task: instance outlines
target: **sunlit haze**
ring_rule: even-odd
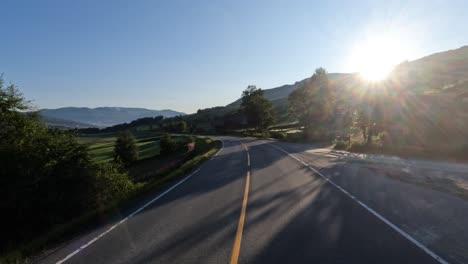
[[[376,81],[385,79],[394,67],[404,55],[402,51],[402,47],[400,47],[398,42],[392,39],[382,38],[375,38],[363,42],[355,52],[356,66],[356,70],[361,74],[363,78],[372,81]]]
[[[375,80],[384,79],[393,66],[405,60],[412,60],[437,52],[459,47],[468,44],[466,1],[371,1],[365,2],[347,1],[83,1],[2,1],[2,22],[0,28],[3,37],[0,43],[0,73],[4,73],[5,80],[17,84],[22,92],[40,108],[54,108],[68,106],[100,107],[104,106],[139,107],[154,109],[171,109],[191,113],[198,109],[228,104],[239,98],[243,89],[250,84],[266,89],[296,82],[311,76],[315,68],[324,67],[329,72],[360,72],[364,79]]]

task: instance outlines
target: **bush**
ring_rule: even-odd
[[[311,128],[304,129],[303,133],[304,137],[305,140],[312,141],[319,141],[317,142],[324,141],[330,141],[333,139],[333,135],[329,133],[330,132],[326,129],[322,127],[309,127]]]
[[[460,147],[458,152],[459,152],[460,157],[464,159],[468,159],[468,143],[466,143]]]
[[[162,137],[161,136],[160,144],[161,154],[164,155],[169,155],[175,152],[176,148],[176,142],[174,141],[169,133],[164,133]]]
[[[12,243],[19,242],[46,231],[52,226],[63,223],[93,207],[94,202],[94,176],[93,163],[88,155],[86,148],[78,144],[73,136],[59,131],[48,131],[44,125],[35,120],[23,120],[26,127],[11,126],[16,132],[17,140],[9,142],[3,138],[0,143],[0,157],[2,164],[0,171],[1,176],[0,209],[9,212],[3,226],[7,228],[1,232],[3,237],[2,242],[8,242]],[[1,243],[0,247],[7,246]]]
[[[368,153],[377,153],[382,151],[382,148],[379,146],[375,145],[371,143],[365,142],[360,143],[356,142],[353,142],[345,149],[351,152]]]
[[[386,147],[390,145],[390,137],[388,133],[389,132],[383,131],[378,134],[379,142],[382,147]]]
[[[344,150],[348,148],[348,146],[347,142],[346,142],[342,140],[337,140],[339,141],[336,141],[333,148],[337,150]]]
[[[115,155],[114,160],[117,162],[122,163],[125,167],[129,167],[133,163],[139,158],[138,149],[136,145],[135,139],[129,130],[127,130],[120,133],[117,138],[114,149]]]
[[[95,208],[102,208],[111,204],[117,203],[122,200],[126,198],[135,191],[135,186],[131,180],[130,181],[126,173],[121,173],[118,167],[113,164],[105,163],[98,164],[94,167],[95,185],[94,183],[95,192]]]
[[[271,131],[269,132],[270,136],[270,137],[280,140],[285,140],[287,138],[287,134],[283,132],[277,131]]]

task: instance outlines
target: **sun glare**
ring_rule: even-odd
[[[383,37],[373,37],[375,38],[370,38],[358,45],[353,52],[353,64],[363,78],[369,81],[379,81],[388,77],[395,65],[399,63],[404,55],[404,51],[401,45],[394,39]]]

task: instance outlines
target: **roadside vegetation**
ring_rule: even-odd
[[[130,130],[123,130],[116,134],[77,137],[76,131],[67,131],[48,128],[32,110],[31,106],[14,85],[5,86],[0,78],[0,159],[3,163],[0,167],[0,207],[3,212],[7,212],[2,225],[0,247],[0,262],[27,262],[27,256],[64,239],[90,225],[104,219],[117,209],[131,205],[131,201],[151,191],[174,178],[187,172],[214,153],[220,147],[218,142],[206,137],[179,136],[175,137],[165,133],[162,139],[158,136],[135,138]],[[182,127],[179,122],[173,126]]]

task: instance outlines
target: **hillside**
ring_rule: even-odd
[[[310,79],[306,78],[293,84],[288,84],[273,88],[269,89],[264,89],[264,96],[268,99],[273,102],[275,101],[280,102],[286,98],[287,98],[290,93],[302,85]],[[348,78],[356,74],[340,73],[329,73],[328,76],[330,80],[340,83],[342,83]],[[238,107],[241,103],[241,98],[232,103],[227,105],[228,108],[233,107]]]
[[[468,46],[460,47],[462,48],[437,53],[412,61],[403,63],[397,66],[390,77],[392,79],[399,82],[405,88],[417,91],[440,90],[453,86],[468,80]]]
[[[89,128],[96,127],[95,125],[68,120],[63,119],[59,118],[45,116],[41,116],[42,121],[46,123],[49,127],[62,128],[68,129],[69,128]]]
[[[98,127],[105,127],[123,123],[127,123],[139,118],[161,116],[168,117],[172,117],[180,115],[184,115],[184,113],[168,109],[162,110],[153,110],[142,108],[111,107],[85,108],[87,107],[64,107],[66,108],[50,109],[44,109],[40,110],[40,115],[47,120],[66,120],[81,123],[89,124]]]
[[[424,93],[438,91],[443,91],[449,88],[456,86],[461,89],[459,84],[468,81],[468,45],[457,49],[437,53],[412,61],[408,61],[396,66],[389,78],[391,82],[408,91]],[[269,89],[264,89],[264,94],[266,98],[272,101],[273,106],[281,120],[285,118],[287,107],[287,98],[290,93],[306,82],[310,78],[306,78],[293,84],[289,84]],[[327,76],[334,83],[338,89],[343,91],[359,87],[365,87],[367,84],[355,73],[331,73]],[[227,110],[238,109],[242,100],[239,99],[226,106]]]

